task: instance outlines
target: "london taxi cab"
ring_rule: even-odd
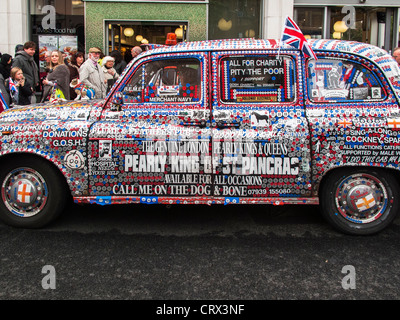
[[[20,227],[42,227],[56,218],[63,210],[70,195],[76,203],[113,204],[250,204],[271,205],[293,204],[320,205],[323,216],[338,230],[351,234],[371,234],[383,230],[393,221],[399,209],[400,114],[399,110],[400,72],[394,60],[383,50],[368,44],[333,40],[315,40],[309,41],[318,59],[306,59],[301,51],[274,40],[243,39],[190,42],[156,48],[142,53],[129,64],[106,98],[101,101],[73,101],[22,107],[0,113],[0,174],[1,190],[0,217],[5,223]]]

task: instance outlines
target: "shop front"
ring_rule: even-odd
[[[302,30],[306,37],[316,39],[339,39],[350,40],[373,44],[390,52],[399,45],[399,19],[400,5],[398,1],[392,0],[349,0],[339,6],[336,1],[330,0],[323,1],[319,0],[294,0],[294,19]]]
[[[103,1],[85,0],[85,23],[86,49],[93,47],[101,47],[106,55],[113,50],[118,50],[123,54],[125,59],[129,61],[130,48],[146,43],[151,43],[164,44],[168,33],[175,33],[177,36],[177,41],[198,40],[203,40],[207,38],[207,15],[208,1],[128,1],[120,0],[116,1],[112,0]]]
[[[30,0],[30,19],[29,23],[31,27],[31,40],[38,44],[37,56],[40,68],[44,70],[45,64],[45,51],[58,50],[64,52],[67,57],[78,51],[84,51],[85,47],[84,22],[84,4],[82,0]]]
[[[30,33],[29,38],[37,44],[38,48],[35,53],[34,59],[39,67],[39,76],[41,80],[46,77],[48,64],[46,60],[46,52],[58,50],[63,53],[65,58],[70,59],[74,53],[79,51],[84,52],[85,48],[84,15],[84,4],[82,0],[28,0],[28,10],[29,14],[27,23],[29,27],[28,29]],[[43,89],[42,80],[35,89],[39,101]]]

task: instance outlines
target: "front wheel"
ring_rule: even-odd
[[[67,201],[66,184],[61,175],[55,167],[44,159],[32,157],[20,157],[7,160],[3,162],[0,174],[1,197],[0,206],[0,217],[6,224],[17,227],[30,228],[37,228],[42,227],[52,221],[63,211]]]
[[[395,177],[386,171],[373,168],[347,168],[335,171],[328,177],[326,182],[323,187],[320,198],[322,211],[323,216],[338,230],[347,234],[358,235],[370,235],[381,231],[387,227],[395,218],[399,208],[399,185]]]

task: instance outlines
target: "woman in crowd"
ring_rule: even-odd
[[[1,56],[0,67],[0,72],[3,76],[4,79],[8,79],[10,76],[11,69],[12,63],[12,56],[8,54],[4,54]]]
[[[56,85],[56,88],[61,90],[63,96],[65,100],[70,100],[70,80],[69,82],[70,76],[70,72],[68,68],[64,63],[64,60],[61,52],[57,50],[53,50],[51,54],[50,61],[50,69],[49,73],[43,81],[44,86],[45,85],[42,102],[43,101],[47,100],[48,95],[52,92],[54,85]]]
[[[115,59],[115,63],[114,67],[116,71],[119,75],[121,75],[127,65],[126,61],[123,58],[122,54],[117,50],[115,50],[110,53],[110,56],[114,58]]]
[[[10,95],[13,105],[27,105],[31,104],[31,97],[33,93],[33,89],[27,83],[23,74],[23,71],[19,67],[15,67],[11,69],[10,76],[6,81],[5,86],[7,91]]]
[[[113,58],[109,56],[105,56],[102,61],[102,70],[104,74],[104,79],[106,80],[107,84],[107,93],[111,88],[117,79],[118,79],[119,75],[114,68],[114,62],[115,62],[114,58]]]
[[[68,64],[68,68],[70,72],[70,82],[74,79],[79,79],[79,69],[85,60],[85,56],[84,53],[80,52],[76,52],[76,53],[72,55],[70,63]],[[71,100],[76,99],[77,95],[74,89],[70,87],[70,98]]]

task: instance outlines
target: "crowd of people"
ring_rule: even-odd
[[[100,48],[96,47],[90,48],[88,52],[88,57],[86,60],[84,52],[76,52],[68,59],[63,52],[56,50],[45,52],[45,76],[41,80],[38,66],[34,60],[34,56],[37,48],[36,43],[32,41],[28,41],[23,45],[17,45],[15,49],[15,55],[14,59],[10,54],[0,54],[0,91],[3,102],[10,107],[17,105],[27,105],[38,102],[36,88],[41,88],[41,94],[40,102],[59,100],[73,100],[79,98],[77,94],[76,86],[71,84],[79,83],[81,88],[91,89],[94,94],[93,98],[98,99],[104,98],[121,73],[125,68],[127,64],[124,60],[121,53],[117,50],[112,51],[109,56],[105,56]],[[134,47],[131,51],[133,58],[141,53],[143,50],[139,47]]]

